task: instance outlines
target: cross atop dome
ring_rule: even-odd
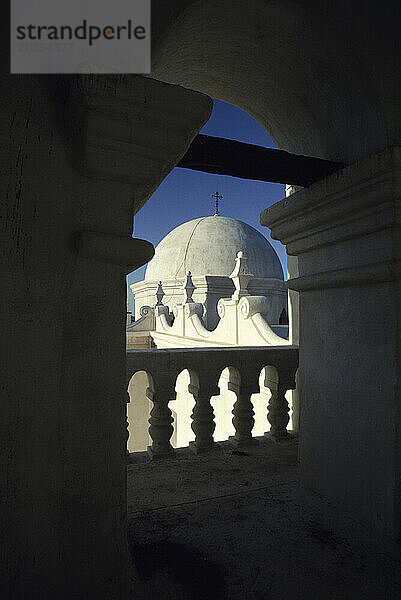
[[[215,211],[215,215],[213,216],[219,216],[219,201],[223,199],[223,195],[219,195],[218,190],[216,190],[216,193],[211,195],[212,198],[215,198],[216,204]]]

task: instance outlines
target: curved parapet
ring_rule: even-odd
[[[242,318],[246,320],[247,319],[258,313],[262,314],[267,314],[270,308],[270,303],[268,298],[264,296],[246,296],[241,299],[238,305],[238,311]]]
[[[203,316],[204,312],[204,308],[202,304],[200,303],[188,303],[186,304],[185,305],[185,316],[187,319],[192,317],[192,316],[196,315],[201,319]]]
[[[215,330],[208,330],[203,320],[204,305],[197,303],[188,303],[174,306],[174,322],[170,323],[167,307],[157,307],[155,311],[156,315],[156,324],[155,331],[152,335],[158,347],[221,346],[235,346],[239,345],[248,346],[272,346],[289,345],[288,340],[276,334],[269,325],[265,317],[270,311],[270,298],[263,296],[243,296],[239,302],[232,298],[220,299],[217,308],[220,319]]]
[[[286,345],[290,345],[289,340],[280,336],[276,334],[265,320],[261,314],[257,313],[252,316],[252,321],[255,330],[261,338],[265,341],[266,345],[273,346]]]
[[[153,314],[154,309],[152,307],[148,306],[142,306],[140,309],[140,316],[143,318],[147,317],[148,315]]]
[[[213,335],[216,330],[212,331],[208,330],[205,325],[201,315],[195,312],[188,317],[186,332],[187,330],[188,335],[196,336],[200,339],[209,341],[212,339],[218,340]]]
[[[161,330],[169,333],[172,328],[169,317],[169,307],[161,305],[155,308],[155,330]]]
[[[136,320],[127,327],[127,332],[144,331],[150,331],[154,330],[155,326],[155,309],[149,306],[142,306],[140,310],[140,319]]]
[[[268,298],[264,296],[246,296],[241,299],[237,307],[238,317],[238,343],[241,345],[266,345],[270,346],[289,345],[289,341],[274,332],[264,317],[268,312],[270,307]]]
[[[174,320],[171,324],[168,312],[168,307],[159,307],[156,311],[156,316],[155,331],[152,335],[158,347],[167,346],[184,347],[198,345],[207,345],[212,346],[215,342],[211,343],[207,343],[209,336],[213,333],[206,328],[203,319],[204,308],[202,304],[193,302],[174,306],[173,311]],[[196,344],[197,340],[201,343]]]

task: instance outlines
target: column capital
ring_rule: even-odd
[[[89,231],[82,231],[73,235],[73,241],[80,257],[95,260],[106,263],[113,264],[121,268],[123,272],[128,273],[147,263],[154,256],[154,247],[150,242],[137,238],[119,236],[108,233]]]
[[[261,224],[271,227],[272,237],[287,245],[287,253],[299,257],[299,277],[288,281],[286,286],[297,291],[302,291],[332,287],[345,287],[380,281],[389,281],[399,278],[401,273],[399,252],[395,243],[400,224],[399,205],[401,198],[401,147],[392,147],[380,153],[371,155],[316,183],[295,193],[261,212]]]
[[[130,184],[135,188],[134,208],[136,212],[186,152],[190,144],[211,113],[212,101],[208,96],[178,86],[166,84],[143,76],[127,75],[107,75],[103,76],[73,76],[69,81],[70,88],[67,93],[67,113],[74,118],[69,119],[73,129],[73,142],[72,155],[77,168],[87,176]]]

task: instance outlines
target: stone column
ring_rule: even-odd
[[[252,430],[255,423],[253,406],[251,400],[252,391],[242,390],[243,389],[237,391],[237,399],[232,410],[233,417],[232,422],[236,431],[235,435],[230,438],[230,439],[234,445],[241,447],[251,445],[257,443],[256,439],[252,437]],[[228,389],[234,389],[229,385]]]
[[[173,419],[172,412],[168,405],[170,401],[175,399],[175,390],[176,376],[169,373],[163,373],[156,376],[153,391],[148,388],[147,395],[152,402],[153,406],[150,412],[149,425],[149,434],[152,440],[152,445],[148,447],[148,454],[151,459],[165,458],[173,454],[174,450],[170,441],[173,434]]]
[[[289,197],[264,211],[260,221],[271,228],[273,237],[287,245],[287,253],[298,258],[299,276],[289,280],[288,287],[300,293],[300,474],[303,487],[323,495],[337,505],[340,510],[366,522],[382,533],[397,537],[400,532],[400,374],[400,256],[401,148],[393,148],[369,157]]]
[[[125,350],[126,294],[125,274],[151,258],[151,245],[132,238],[132,217],[179,159],[210,113],[210,99],[199,94],[139,77],[122,76],[40,77],[2,75],[1,116],[2,155],[0,180],[3,215],[1,222],[3,244],[1,332],[3,352],[2,396],[0,425],[3,504],[7,532],[0,531],[5,559],[2,571],[7,577],[0,584],[5,599],[12,600],[29,596],[46,600],[74,598],[122,600],[126,597],[126,485],[125,464],[126,442],[126,357]]]
[[[244,447],[259,443],[251,434],[255,424],[253,404],[251,400],[252,395],[260,392],[259,383],[259,377],[261,368],[259,363],[253,361],[248,356],[248,360],[242,364],[240,369],[229,368],[229,375],[228,390],[235,392],[237,398],[232,411],[233,416],[232,423],[235,429],[235,435],[229,438],[231,442],[238,447]]]
[[[214,441],[213,435],[216,427],[214,411],[211,402],[213,396],[219,395],[220,391],[218,385],[221,370],[218,366],[210,364],[207,354],[195,354],[196,360],[196,369],[190,369],[191,382],[188,388],[190,392],[194,396],[195,402],[193,410],[191,428],[195,435],[195,441],[190,443],[191,450],[196,454],[205,452],[219,448]]]
[[[271,426],[270,431],[265,433],[265,436],[276,441],[287,439],[288,435],[287,427],[289,420],[289,406],[286,397],[287,387],[279,382],[276,389],[272,389],[268,405],[268,413],[267,417]]]
[[[213,437],[215,428],[214,413],[211,403],[212,394],[210,385],[206,383],[199,388],[192,386],[189,387],[189,391],[194,395],[195,403],[193,410],[191,427],[195,435],[195,441],[190,443],[190,447],[194,453],[199,453],[211,450],[216,446]]]

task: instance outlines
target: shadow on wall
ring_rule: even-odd
[[[166,588],[163,596],[164,600],[175,599],[177,596],[173,587],[178,586],[186,592],[190,600],[205,600],[205,586],[207,586],[208,597],[214,600],[226,600],[226,594],[224,576],[219,566],[209,561],[205,555],[193,547],[166,540],[162,540],[145,544],[136,544],[129,538],[129,547],[133,563],[142,582],[149,582],[157,575],[161,573],[167,577]],[[172,585],[170,595],[168,591],[168,584]]]

